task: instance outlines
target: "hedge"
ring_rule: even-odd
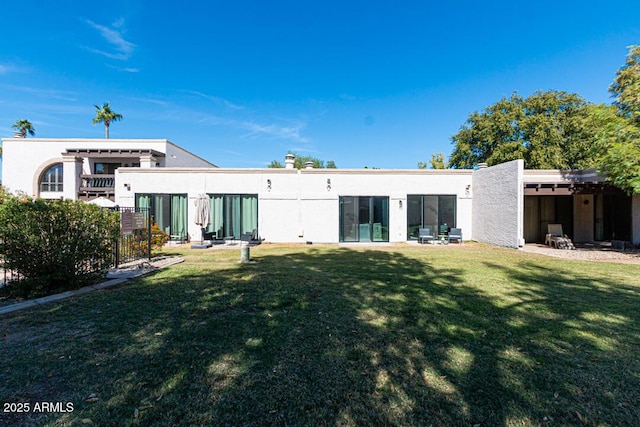
[[[0,253],[4,260],[4,268],[22,277],[21,281],[9,284],[19,296],[26,297],[48,294],[64,290],[79,288],[103,276],[113,262],[113,245],[119,231],[119,214],[107,210],[103,210],[96,206],[78,201],[33,199],[25,196],[4,195],[0,201]]]

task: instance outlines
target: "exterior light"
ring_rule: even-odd
[[[327,190],[330,191],[331,189],[331,180],[329,177],[327,180]]]
[[[272,187],[272,184],[271,179],[267,179],[267,189],[270,191]]]

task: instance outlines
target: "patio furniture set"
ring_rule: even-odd
[[[442,244],[447,245],[452,241],[456,241],[460,244],[462,244],[462,230],[459,228],[453,228],[449,229],[446,225],[441,226],[438,234],[436,235],[432,233],[431,228],[428,227],[419,229],[418,243],[422,244],[426,243],[437,244]]]

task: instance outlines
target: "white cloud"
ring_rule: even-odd
[[[215,103],[223,106],[231,110],[243,110],[244,107],[233,103],[223,98],[209,95],[197,91],[185,90],[181,92],[189,94],[195,95],[206,99]]]
[[[0,64],[0,75],[11,73],[23,72],[27,71],[25,69],[17,67],[17,66],[10,64]]]
[[[99,33],[104,40],[111,45],[113,51],[107,51],[102,49],[91,47],[85,47],[90,51],[107,57],[111,59],[122,60],[126,60],[130,58],[136,45],[126,40],[123,35],[124,20],[120,19],[115,22],[111,28],[98,24],[85,18],[85,22]]]
[[[74,102],[78,100],[77,93],[69,91],[50,89],[42,89],[33,87],[21,86],[6,84],[0,85],[0,86],[6,90],[8,90],[30,94],[45,98],[50,98]]]
[[[308,138],[301,136],[301,131],[304,127],[303,123],[296,126],[282,126],[275,124],[270,124],[266,125],[247,121],[242,123],[242,127],[250,131],[251,132],[244,137],[253,137],[259,134],[272,136],[278,138],[289,139],[304,143],[309,142]]]
[[[120,67],[108,64],[107,64],[109,67],[118,71],[126,72],[131,73],[138,73],[139,71],[139,69],[138,68],[128,67]]]

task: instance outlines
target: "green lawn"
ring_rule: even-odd
[[[160,425],[317,425],[524,426],[550,425],[640,426],[640,265],[569,261],[477,244],[445,247],[397,245],[376,247],[298,246],[263,245],[251,250],[252,264],[239,264],[239,250],[195,250],[180,248],[164,251],[184,257],[187,261],[121,286],[0,318],[0,402],[53,402],[72,402],[74,409],[71,413],[0,414],[0,425]]]

